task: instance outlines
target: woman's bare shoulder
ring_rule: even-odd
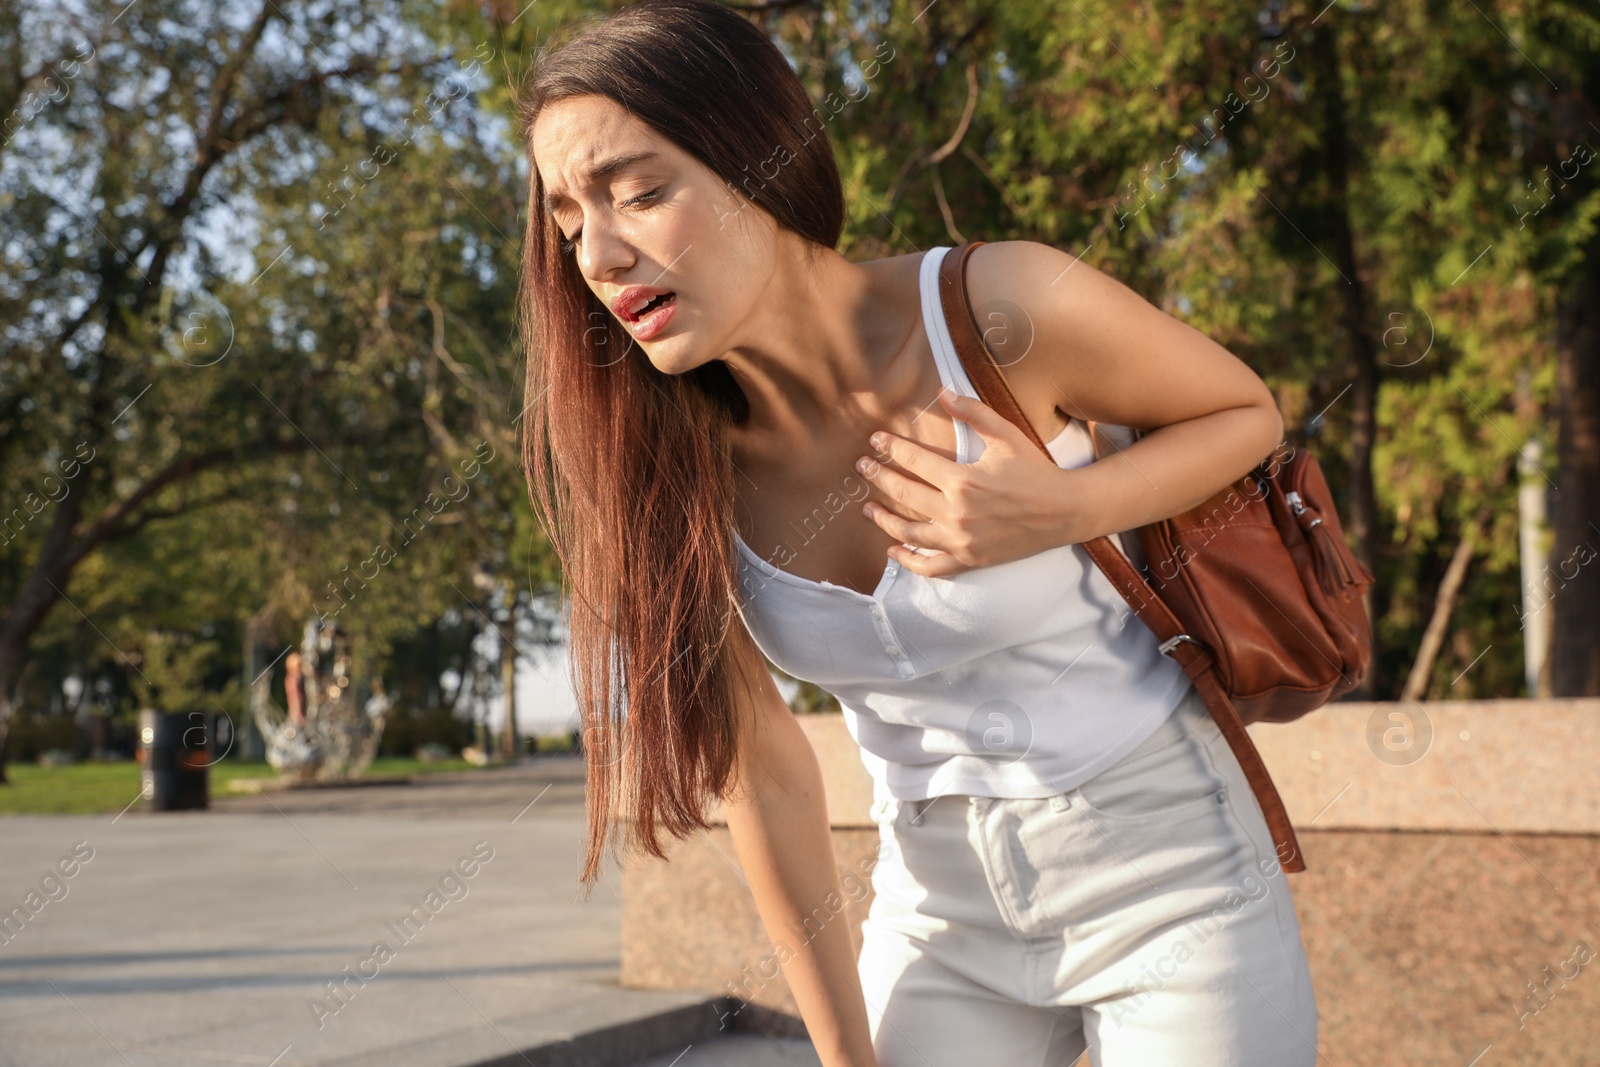
[[[1147,429],[1193,418],[1226,408],[1259,404],[1269,395],[1257,374],[1221,345],[1155,305],[1127,285],[1072,254],[1032,241],[1006,241],[983,245],[972,253],[967,266],[967,286],[975,317],[1005,326],[984,331],[1021,403],[1025,391],[1038,404],[1050,396],[1062,415]]]

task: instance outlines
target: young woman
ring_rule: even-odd
[[[975,395],[946,332],[936,277],[944,246],[858,264],[837,254],[845,204],[825,125],[837,107],[814,108],[779,50],[743,16],[703,0],[647,0],[586,24],[543,56],[518,98],[532,169],[520,315],[529,356],[524,453],[533,497],[570,584],[570,647],[589,763],[590,839],[582,880],[591,888],[614,825],[658,858],[660,829],[681,837],[705,826],[709,801],[720,798],[743,869],[814,1043],[827,1067],[1067,1067],[1084,1051],[1106,1067],[1290,1067],[1316,1060],[1316,1011],[1295,913],[1260,810],[1225,742],[1184,677],[1083,552],[1080,542],[1187,510],[1247,471],[1278,444],[1283,428],[1270,391],[1232,354],[1083,262],[1033,241],[992,242],[972,252],[966,274],[971,302],[986,325],[1001,311],[1012,330],[987,337],[1048,456]],[[845,923],[815,919],[842,897],[816,759],[767,670],[767,660],[836,694],[876,786],[873,814],[883,836],[859,958]],[[1148,431],[1117,457],[1094,462],[1085,419]]]

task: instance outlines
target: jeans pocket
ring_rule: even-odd
[[[881,828],[892,825],[896,820],[900,805],[900,801],[892,797],[886,797],[874,801],[871,805],[869,811],[869,816],[874,823]]]
[[[1162,725],[1154,735],[1127,756],[1077,788],[1076,793],[1088,809],[1108,819],[1127,822],[1178,820],[1211,810],[1225,801],[1225,782],[1212,765],[1202,739],[1193,735],[1184,721],[1175,715]]]

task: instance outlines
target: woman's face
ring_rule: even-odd
[[[588,95],[557,100],[540,111],[531,134],[533,164],[543,185],[550,219],[590,288],[623,324],[658,370],[677,375],[725,354],[738,343],[739,330],[763,297],[774,269],[776,222],[768,213],[736,194],[713,172],[606,96]],[[660,301],[638,313],[646,296]]]

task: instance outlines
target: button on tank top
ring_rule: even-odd
[[[940,578],[924,577],[890,560],[873,594],[793,575],[763,558],[734,532],[739,558],[739,611],[755,644],[775,665],[796,678],[811,681],[837,698],[878,798],[923,799],[952,793],[1037,799],[1068,790],[1110,766],[1155,733],[1190,686],[1181,668],[1159,652],[1156,639],[1078,544],[1058,546],[1021,559]],[[964,396],[978,397],[951,343],[938,292],[938,268],[947,246],[926,252],[919,273],[924,324],[943,383]],[[1047,446],[1058,467],[1075,468],[1093,462],[1092,442],[1083,424],[1075,420]],[[983,439],[967,423],[955,419],[956,463],[974,462],[983,452]]]

